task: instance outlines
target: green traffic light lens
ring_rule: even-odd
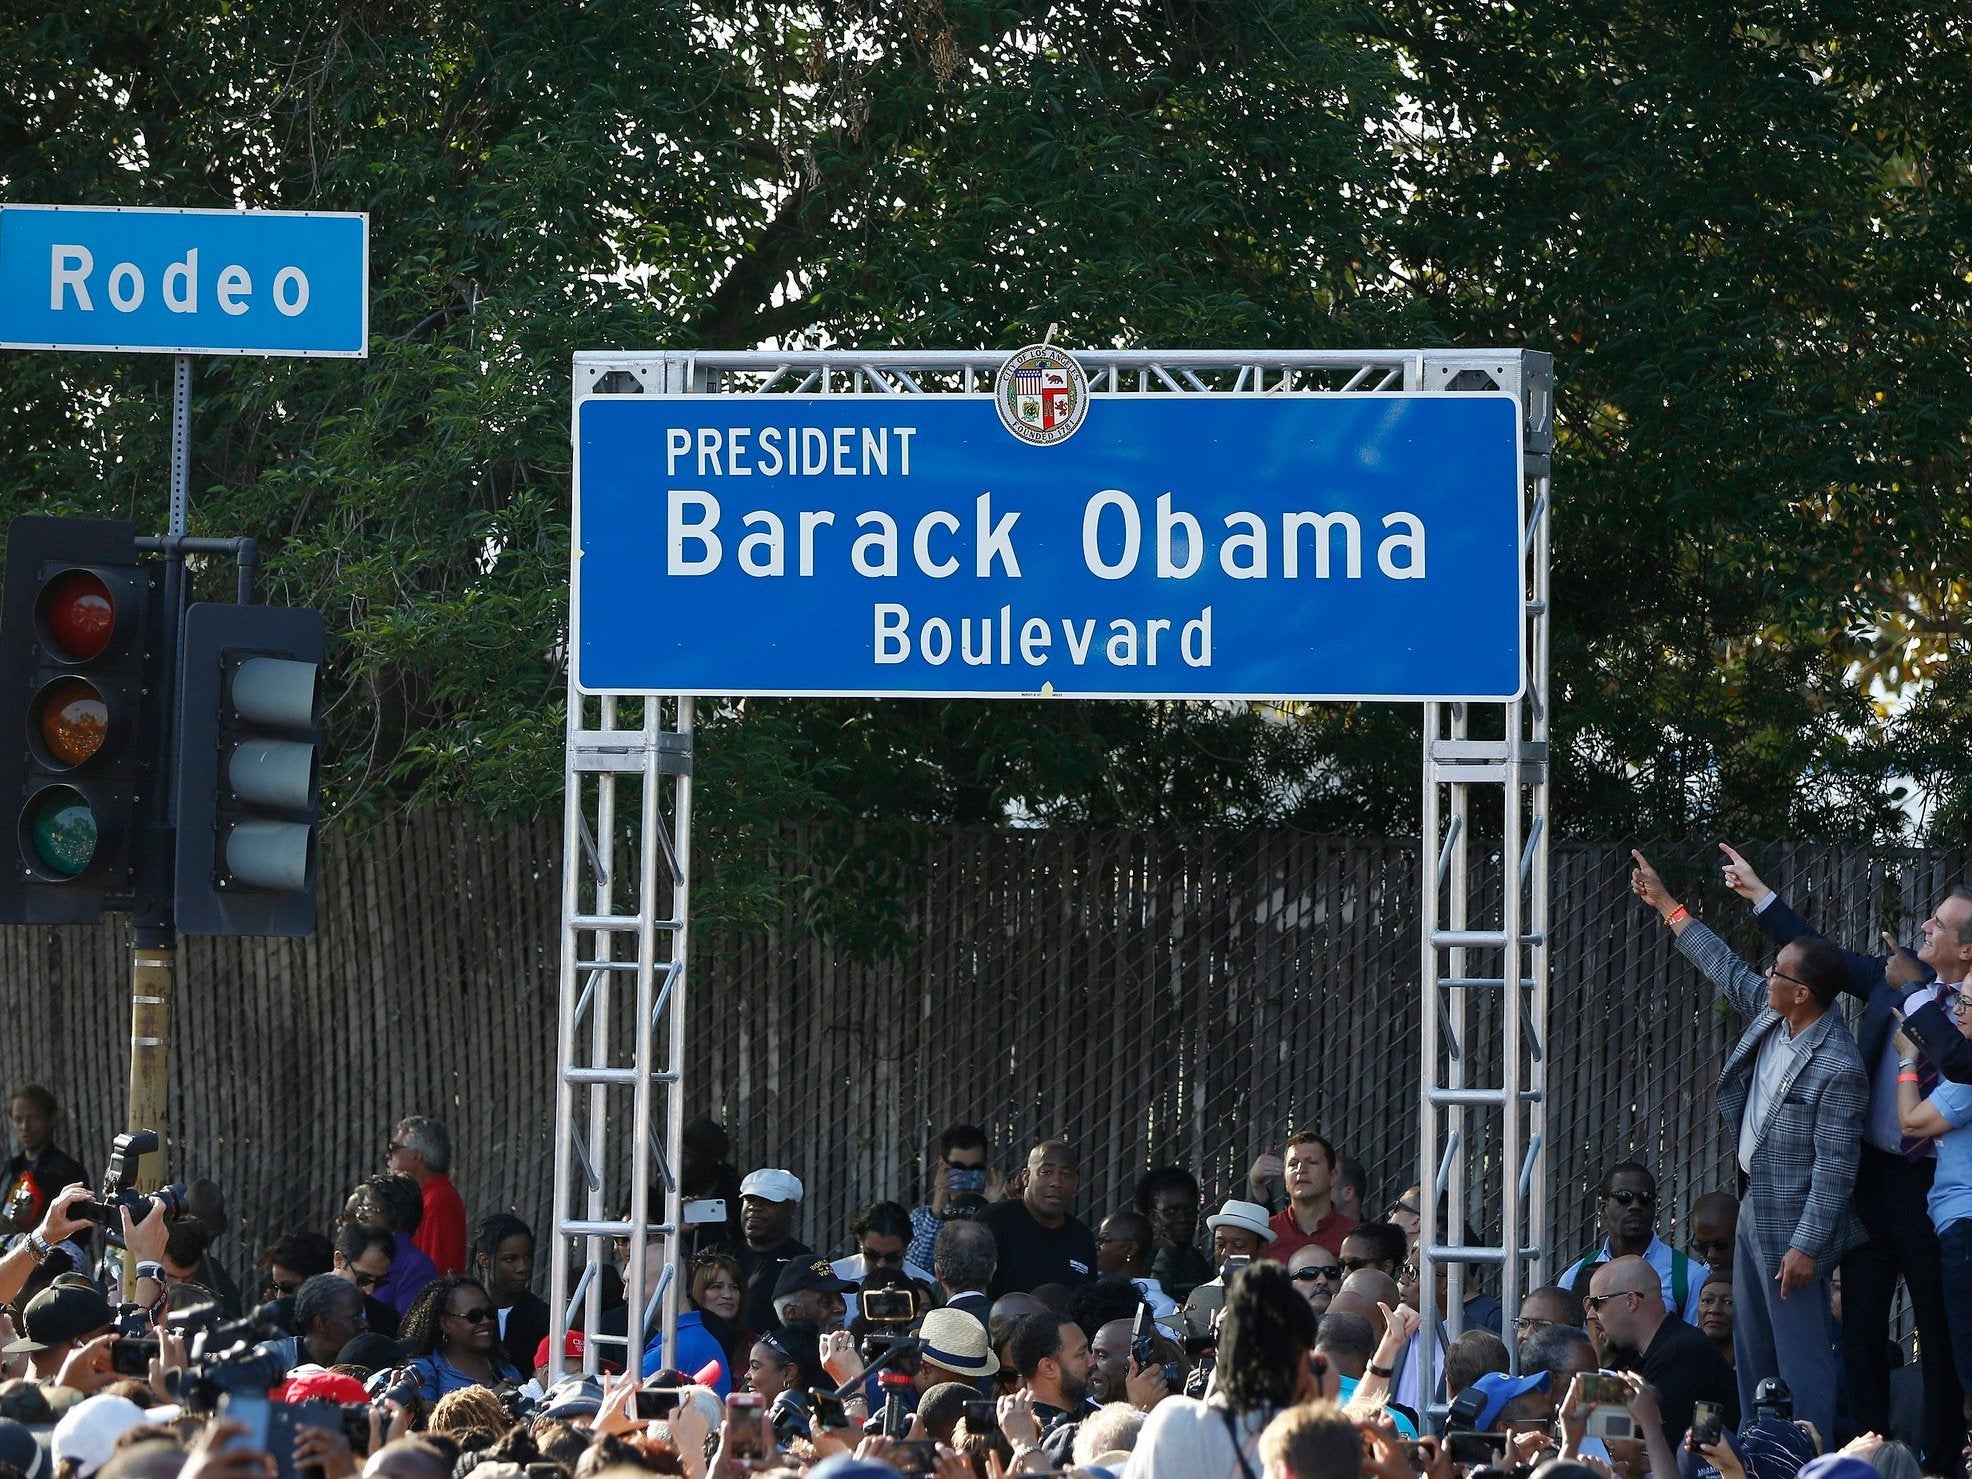
[[[31,852],[30,861],[59,878],[70,879],[83,875],[93,861],[99,844],[99,826],[94,812],[82,795],[70,787],[56,786],[43,791],[31,801],[24,822],[25,839]]]

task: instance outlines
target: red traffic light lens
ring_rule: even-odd
[[[72,768],[90,759],[101,749],[107,735],[109,717],[108,706],[100,690],[82,678],[60,678],[43,689],[33,704],[32,723],[48,758],[59,767]]]
[[[100,655],[109,643],[115,629],[115,603],[105,582],[90,570],[68,570],[54,578],[43,591],[39,603],[42,627],[58,654],[65,662],[87,662]]]
[[[35,796],[23,818],[23,839],[31,853],[29,861],[55,877],[66,879],[78,877],[90,867],[99,844],[99,824],[93,809],[79,792],[67,786],[52,786]]]

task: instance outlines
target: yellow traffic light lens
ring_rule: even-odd
[[[70,769],[90,759],[101,749],[108,731],[108,707],[101,693],[93,684],[78,678],[62,678],[45,687],[34,703],[34,720],[47,755],[56,764]]]

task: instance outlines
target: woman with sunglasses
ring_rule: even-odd
[[[458,1275],[441,1278],[421,1292],[405,1317],[400,1336],[414,1357],[407,1365],[416,1372],[423,1400],[434,1403],[449,1392],[476,1385],[496,1389],[521,1382],[523,1376],[509,1364],[499,1346],[497,1314],[486,1291],[472,1279]]]

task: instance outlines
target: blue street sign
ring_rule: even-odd
[[[0,205],[0,346],[16,348],[363,358],[367,353],[367,216],[338,213]]]
[[[999,396],[807,396],[589,397],[576,406],[572,623],[578,687],[590,693],[1510,700],[1523,689],[1522,469],[1519,407],[1508,394],[1088,395],[1044,363]]]

